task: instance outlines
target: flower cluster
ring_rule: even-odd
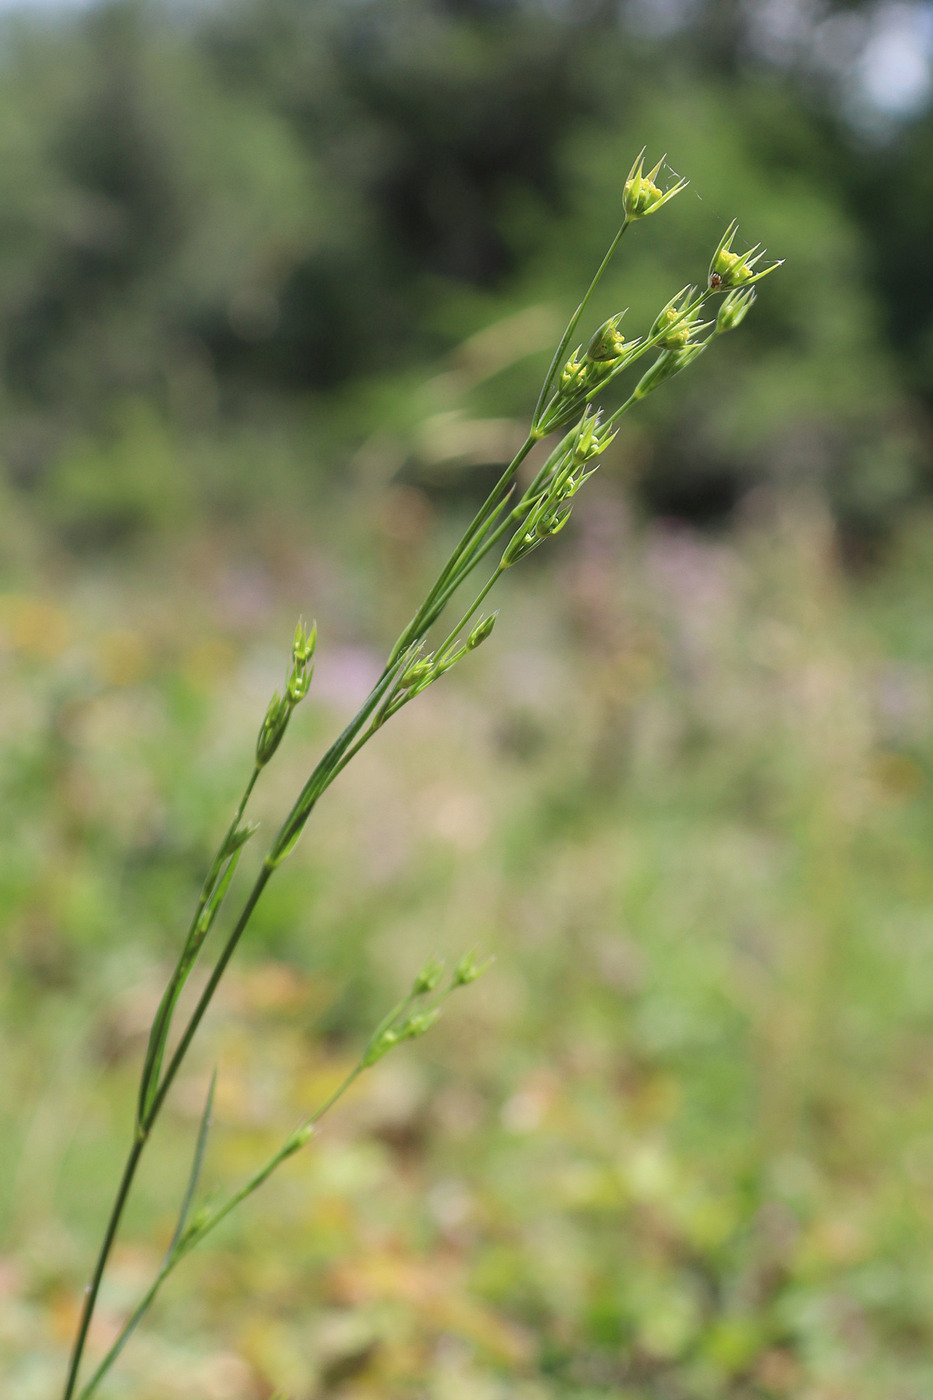
[[[381,1022],[372,1035],[361,1057],[360,1068],[368,1068],[404,1041],[419,1038],[427,1032],[440,1016],[442,1002],[460,987],[471,984],[492,965],[493,959],[478,964],[473,952],[469,951],[461,957],[453,970],[447,987],[440,992],[433,1006],[423,1008],[423,1000],[436,990],[444,974],[444,964],[432,956],[414,979],[409,995]]]
[[[571,512],[569,502],[596,468],[586,471],[586,464],[607,449],[617,433],[610,425],[601,425],[601,413],[587,408],[573,433],[566,442],[551,473],[534,496],[524,499],[523,505],[529,507],[520,525],[503,552],[500,568],[510,567],[525,557],[547,539],[557,534],[566,524]]]

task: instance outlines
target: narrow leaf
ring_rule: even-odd
[[[190,1175],[182,1202],[176,1226],[166,1256],[166,1264],[170,1260],[184,1231],[201,1172],[212,1120],[212,1111],[217,1075],[216,1067],[212,1075],[200,1123]]]

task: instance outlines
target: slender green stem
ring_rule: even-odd
[[[438,656],[442,656],[446,650],[456,639],[464,627],[465,628],[505,570],[505,566],[500,564],[480,590],[470,606],[451,630],[437,651]]]
[[[303,1121],[271,1159],[194,1230],[187,1240],[184,1235],[174,1240],[154,1280],[122,1328],[119,1335],[78,1395],[77,1400],[89,1400],[108,1371],[119,1356],[130,1337],[155,1299],[162,1285],[182,1259],[224,1219],[239,1204],[261,1186],[271,1173],[303,1144],[302,1133],[313,1127],[347,1090],[363,1070],[363,1064],[360,1060],[323,1104]]]
[[[264,864],[257,877],[233,929],[229,935],[205,987],[192,1013],[173,1054],[164,1072],[143,1127],[147,1136],[154,1124],[173,1081],[237,945],[272,873],[272,868]]]
[[[197,906],[154,1020],[140,1079],[137,1112],[137,1122],[143,1121],[160,1076],[163,1054],[177,1000],[192,970],[234,872],[239,852],[230,848],[261,770],[257,762],[218,849],[203,885]],[[212,903],[205,919],[205,911]]]
[[[154,1116],[143,1126],[143,1102],[148,1074],[152,1073],[153,1061],[148,1052],[141,1074],[137,1128],[115,1199],[91,1280],[86,1290],[83,1308],[71,1355],[63,1400],[71,1400],[76,1382],[103,1275],[116,1237],[135,1174]],[[181,984],[192,969],[184,967],[200,919],[215,887],[224,852],[238,827],[259,775],[259,767],[255,765],[231,821],[220,843],[203,886],[177,962],[160,1005],[169,1019]],[[158,1014],[152,1033],[159,1028]],[[162,1028],[167,1035],[168,1028],[163,1019]],[[155,1046],[151,1038],[150,1053]]]
[[[538,440],[537,434],[529,433],[521,447],[501,475],[461,538],[418,611],[398,639],[390,653],[387,668],[392,666],[409,646],[423,636],[440,614],[450,593],[446,592],[451,577],[465,561],[471,565],[461,576],[461,581],[472,568],[468,555],[471,546],[481,535],[487,521],[500,504],[503,491],[510,486],[520,465]]]
[[[469,574],[508,532],[523,515],[545,483],[573,438],[573,431],[564,436],[552,451],[516,504],[502,522],[485,538],[470,561],[470,568],[452,581],[445,599],[447,601]]]
[[[392,648],[384,671],[357,714],[314,769],[285,820],[231,930],[166,1067],[162,1069],[161,1058],[177,998],[200,948],[192,946],[199,933],[199,922],[217,888],[225,854],[241,820],[259,772],[257,764],[203,886],[199,903],[160,1009],[142,1074],[137,1126],[85,1300],[69,1366],[63,1400],[72,1400],[87,1338],[102,1279],[144,1147],[227,966],[274,870],[294,845],[321,793],[374,733],[374,715],[394,681],[399,662],[409,648],[424,637],[462,583],[532,499],[566,446],[566,438],[552,453],[514,510],[492,529],[520,465],[548,429],[542,421],[542,411],[571,338],[628,224],[627,219],[620,227],[578,307],[568,323],[539,394],[529,434],[467,528],[423,602]],[[294,1147],[292,1140],[209,1221],[209,1230],[260,1183]],[[172,1268],[188,1247],[183,1238],[167,1258],[157,1278],[128,1325],[130,1331]],[[500,564],[443,646],[448,646],[473,615],[504,570]],[[81,1394],[89,1396],[128,1336],[126,1329]],[[324,1112],[364,1067],[362,1061],[316,1116]]]
[[[81,1320],[73,1349],[63,1400],[71,1400],[103,1274],[115,1239],[140,1157],[172,1083],[223,973],[271,873],[271,869],[264,865],[212,973],[207,985],[192,1014],[173,1056],[165,1070],[145,1118],[139,1125],[125,1165],[120,1185],[111,1213],[92,1279],[87,1291]]]
[[[119,1336],[101,1361],[88,1381],[80,1390],[77,1400],[88,1400],[118,1357],[155,1298],[162,1284],[174,1267],[180,1257],[170,1256],[162,1265],[155,1279],[125,1324]]]
[[[145,1137],[137,1134],[131,1147],[107,1225],[91,1281],[87,1287],[79,1325],[72,1351],[64,1393],[63,1400],[71,1400],[77,1379],[85,1344],[103,1276],[122,1216],[139,1161],[146,1141]]]
[[[610,245],[582,300],[570,320],[559,343],[551,362],[539,395],[532,418],[533,428],[538,429],[541,422],[541,413],[549,394],[556,374],[566,353],[572,337],[580,320],[590,301],[630,222],[627,215]]]

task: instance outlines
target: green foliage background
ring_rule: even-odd
[[[218,1123],[207,1169],[217,1187],[243,1177],[352,1064],[364,1035],[428,953],[478,945],[499,961],[427,1038],[376,1068],[300,1157],[177,1276],[108,1388],[114,1396],[262,1400],[280,1386],[293,1396],[702,1400],[711,1397],[920,1398],[931,1388],[933,639],[930,621],[930,116],[862,134],[841,116],[845,91],[792,55],[783,66],[753,55],[748,6],[695,5],[663,37],[645,30],[645,7],[266,0],[183,11],[119,4],[49,21],[6,20],[0,57],[0,609],[2,1005],[0,1375],[20,1400],[54,1395],[89,1261],[124,1144],[145,1032],[210,850],[246,773],[255,732],[300,610],[318,617],[317,680],[258,796],[270,823],[366,687],[469,507],[522,429],[553,341],[617,223],[620,179],[643,143],[692,180],[689,191],[628,237],[593,320],[627,305],[634,335],[687,279],[698,281],[728,219],[786,261],[744,327],[630,420],[559,541],[508,582],[494,640],[402,717],[345,773],[266,897],[140,1190],[102,1307],[98,1348],[150,1277],[170,1231],[207,1077],[219,1063]]]

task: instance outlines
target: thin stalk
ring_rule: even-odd
[[[73,1394],[90,1325],[103,1276],[144,1146],[146,1138],[137,1134],[131,1147],[107,1225],[90,1284],[87,1288],[80,1321],[72,1351],[63,1399],[70,1400]]]
[[[248,896],[238,919],[226,942],[208,981],[194,1009],[170,1061],[164,1072],[146,1120],[142,1126],[142,1131],[148,1136],[200,1023],[211,1001],[226,967],[272,873],[273,868],[264,863]]]
[[[160,1003],[151,1031],[140,1080],[137,1113],[137,1120],[140,1124],[145,1118],[154,1085],[158,1083],[165,1044],[178,998],[193,968],[233,873],[229,863],[237,864],[238,851],[229,852],[229,846],[238,828],[261,769],[257,762],[218,849],[203,885],[196,910],[187,932],[176,964]],[[205,910],[214,896],[218,891],[217,908],[211,909],[206,927],[199,928]]]
[[[141,1155],[167,1094],[239,939],[272,872],[268,866],[264,864],[239,917],[170,1061],[163,1074],[144,1120],[139,1123],[125,1166],[92,1279],[87,1292],[81,1320],[73,1349],[63,1400],[71,1400],[103,1274],[123,1215],[130,1189]]]
[[[72,1400],[90,1325],[104,1271],[122,1218],[129,1192],[142,1151],[164,1103],[165,1099],[244,930],[275,867],[266,861],[259,873],[179,1041],[145,1113],[140,1115],[136,1132],[85,1301],[73,1349],[62,1400]],[[388,668],[358,713],[320,761],[280,831],[277,842],[298,813],[301,802],[316,779],[321,783],[320,791],[324,790],[337,770],[336,765],[379,699],[392,670]],[[316,793],[304,809],[305,821],[320,793]],[[254,774],[239,810],[239,818],[255,781]],[[224,837],[226,843],[234,824]]]
[[[367,1054],[374,1040],[391,1025],[401,1022],[422,993],[412,991],[386,1015],[376,1028],[357,1063],[319,1107],[301,1122],[269,1160],[224,1202],[184,1234],[180,1233],[188,1208],[183,1206],[178,1228],[156,1277],[124,1325],[115,1341],[78,1395],[77,1400],[88,1400],[120,1354],[135,1329],[153,1302],[164,1282],[186,1255],[209,1234],[244,1200],[258,1189],[279,1166],[307,1142],[315,1126],[346,1092],[368,1065]],[[453,982],[436,1000],[434,1005],[439,1008],[459,985]],[[202,1138],[213,1092],[213,1087],[208,1095],[208,1106],[202,1126]]]
[[[217,889],[226,851],[238,827],[260,770],[257,764],[202,889],[199,904],[162,1003],[166,1010],[157,1020],[143,1068],[137,1126],[85,1300],[69,1366],[63,1400],[73,1400],[83,1354],[102,1279],[120,1224],[140,1158],[167,1096],[231,958],[271,876],[296,842],[320,795],[374,733],[373,718],[382,699],[393,684],[401,658],[433,625],[459,586],[533,500],[566,448],[566,438],[555,448],[516,507],[493,529],[493,522],[506,503],[505,494],[529,451],[548,431],[546,406],[557,372],[575,330],[629,223],[624,219],[576,311],[570,319],[541,388],[528,435],[467,528],[417,612],[391,649],[385,669],[357,714],[317,764],[282,825],[164,1071],[160,1062],[176,1001],[201,945],[193,947],[202,917]],[[176,1242],[152,1286],[121,1335],[81,1393],[89,1397],[175,1263],[246,1196],[258,1187],[284,1158],[301,1145],[294,1133],[285,1146],[185,1243],[185,1237]],[[475,612],[505,569],[500,563],[444,644],[448,647]],[[365,1057],[305,1128],[320,1117],[364,1067]],[[654,337],[639,348],[626,363],[631,363],[661,337]],[[611,416],[612,423],[635,401],[633,397]],[[610,375],[598,388],[603,390],[614,376]]]
[[[532,418],[534,430],[538,430],[542,408],[547,400],[554,378],[566,352],[577,325],[590,301],[630,222],[626,214],[623,222],[608,249],[581,302],[570,319],[553,357],[539,395]]]
[[[479,592],[471,605],[452,629],[437,651],[437,656],[442,657],[447,648],[452,645],[461,631],[465,628],[505,570],[505,566],[500,564],[493,573]]]
[[[155,1279],[123,1326],[119,1335],[79,1393],[77,1400],[89,1400],[121,1352],[157,1295],[162,1285],[182,1259],[225,1218],[239,1204],[261,1186],[277,1167],[303,1145],[301,1134],[313,1127],[347,1090],[363,1070],[361,1060],[319,1108],[299,1125],[273,1157],[204,1221],[187,1241],[182,1237],[173,1241]]]
[[[552,451],[519,501],[492,533],[483,537],[483,533],[478,531],[473,549],[458,571],[452,572],[449,568],[444,571],[448,576],[445,586],[438,595],[434,620],[441,614],[454,594],[496,543],[509,529],[552,470],[555,462],[573,434],[567,434]],[[490,523],[495,512],[489,512]],[[508,503],[504,499],[498,508]]]
[[[86,1291],[81,1317],[70,1359],[63,1400],[70,1400],[73,1393],[102,1279],[119,1227],[134,1177],[154,1116],[144,1125],[143,1101],[147,1076],[151,1071],[153,1062],[148,1052],[141,1074],[137,1127],[91,1279]],[[218,869],[222,863],[224,851],[240,823],[261,769],[255,765],[231,820],[218,847],[203,886],[177,962],[159,1008],[166,1007],[169,1018],[182,981],[190,974],[190,967],[184,972],[184,965],[200,918],[216,886]],[[153,1037],[158,1024],[158,1014],[153,1026]],[[151,1037],[150,1052],[155,1043]]]
[[[489,517],[500,504],[499,498],[503,490],[510,485],[519,467],[538,440],[534,433],[529,433],[521,447],[507,466],[461,538],[418,611],[397,640],[389,655],[387,669],[393,665],[412,642],[422,637],[439,615],[442,608],[437,608],[437,603],[452,574],[461,564]]]

